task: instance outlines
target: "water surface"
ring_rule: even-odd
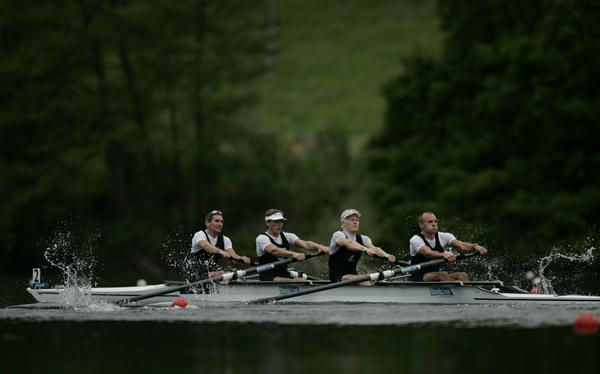
[[[600,340],[597,335],[583,337],[573,334],[572,323],[579,313],[586,311],[600,315],[600,306],[454,305],[346,304],[284,304],[250,305],[239,303],[209,303],[203,306],[180,309],[122,308],[107,304],[93,304],[85,308],[52,310],[0,309],[0,344],[5,372],[96,373],[166,372],[170,371],[214,373],[366,373],[378,371],[418,373],[593,373],[599,370]]]

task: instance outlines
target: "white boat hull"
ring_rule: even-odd
[[[530,294],[514,287],[506,287],[500,282],[381,282],[371,287],[351,285],[287,299],[279,302],[322,303],[392,303],[425,304],[513,304],[517,303],[544,304],[600,303],[600,296]],[[235,281],[225,285],[211,285],[208,289],[209,293],[185,293],[175,292],[136,302],[141,305],[170,305],[174,298],[184,296],[191,305],[200,305],[210,302],[245,302],[277,295],[296,292],[313,286],[307,284],[249,281]],[[84,305],[97,302],[113,302],[155,291],[169,288],[164,284],[146,286],[94,288],[88,289],[68,289],[60,288],[38,289],[27,288],[27,291],[40,303],[72,305]],[[328,282],[317,282],[314,286],[323,284]]]

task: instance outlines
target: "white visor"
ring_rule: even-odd
[[[358,210],[354,209],[346,209],[348,210],[343,211],[340,217],[341,221],[343,221],[347,218],[353,215],[355,215],[360,218],[361,216],[360,212]]]
[[[287,221],[287,220],[283,215],[281,212],[277,212],[265,217],[265,221],[275,221],[282,220]]]

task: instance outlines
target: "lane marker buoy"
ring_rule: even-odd
[[[172,302],[172,307],[186,308],[188,305],[189,304],[186,298],[182,297],[176,297]]]
[[[598,332],[598,320],[595,314],[586,312],[578,315],[573,324],[573,329],[575,334],[583,336],[593,335]]]

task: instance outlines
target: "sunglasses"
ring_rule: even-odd
[[[211,221],[213,216],[218,215],[223,215],[222,211],[218,210],[213,210],[207,214],[205,220],[209,222]]]

